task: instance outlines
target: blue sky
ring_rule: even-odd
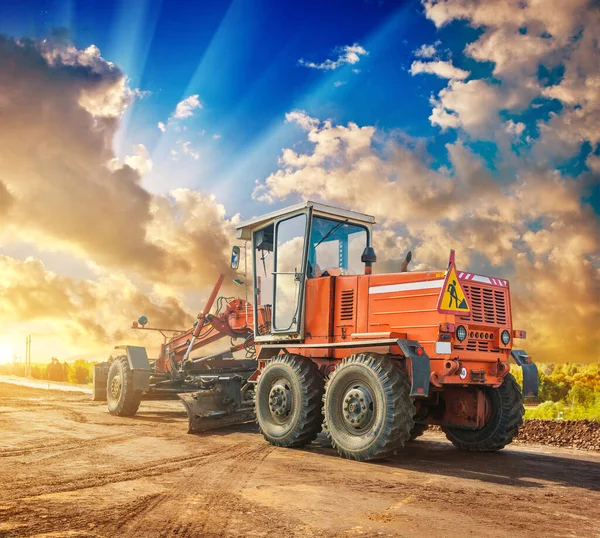
[[[459,267],[511,280],[518,319],[532,336],[532,349],[554,356],[575,348],[588,358],[598,349],[600,166],[600,13],[592,0],[571,0],[548,10],[543,3],[500,0],[324,1],[131,1],[0,0],[0,160],[0,267],[7,292],[0,296],[0,317],[8,350],[32,331],[62,354],[88,349],[101,355],[142,307],[155,321],[188,320],[229,258],[235,214],[244,219],[310,198],[372,214],[379,221],[373,237],[378,256],[377,271],[395,271],[406,250],[412,249],[414,269],[441,269],[447,262],[449,248],[456,249]],[[121,298],[116,316],[111,301],[117,293]],[[575,335],[566,346],[563,334]],[[24,281],[31,295],[23,298]],[[89,312],[79,307],[92,301]]]
[[[45,38],[55,29],[64,29],[79,49],[96,44],[104,58],[122,67],[132,86],[148,93],[128,110],[115,144],[119,157],[131,153],[132,144],[145,144],[154,159],[154,170],[145,180],[150,189],[159,191],[182,186],[212,190],[220,200],[227,200],[227,211],[249,213],[248,204],[255,180],[264,178],[275,169],[281,149],[297,142],[300,137],[297,126],[285,124],[285,113],[301,108],[313,117],[330,118],[336,123],[354,122],[386,129],[399,129],[413,137],[427,137],[434,157],[445,163],[444,144],[457,138],[453,132],[443,133],[429,123],[430,95],[442,89],[447,81],[431,76],[412,77],[408,71],[414,58],[413,51],[421,45],[443,39],[445,47],[457,57],[454,63],[461,68],[460,50],[474,31],[458,23],[439,32],[424,16],[420,2],[342,2],[167,2],[140,0],[135,2],[89,1],[0,2],[0,32],[14,36]],[[166,122],[179,101],[197,93],[204,107],[183,123],[187,132],[163,135],[156,126],[159,121]],[[329,72],[300,66],[300,58],[318,63],[335,56],[337,47],[358,43],[369,52],[356,63]],[[199,161],[175,162],[168,157],[170,149],[185,138],[200,155]]]

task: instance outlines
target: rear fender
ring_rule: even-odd
[[[150,385],[150,376],[152,371],[145,347],[133,346],[126,346],[126,350],[129,366],[133,373],[133,387],[134,391],[138,391],[145,392],[149,391]]]
[[[411,389],[410,396],[428,397],[429,393],[431,369],[429,357],[418,341],[405,339],[398,339],[397,344],[406,358],[410,360],[411,370]]]

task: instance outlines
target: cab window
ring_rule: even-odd
[[[368,243],[368,232],[364,227],[341,220],[340,221],[314,216],[311,229],[309,255],[308,277],[351,275],[356,275],[364,273],[364,265],[361,261],[361,256]]]

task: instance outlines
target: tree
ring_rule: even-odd
[[[66,381],[67,379],[63,366],[57,358],[53,357],[52,356],[50,364],[48,364],[47,369],[48,375],[48,379],[54,381]]]
[[[82,359],[78,359],[70,366],[68,379],[70,383],[85,384],[91,382],[92,378],[92,369],[91,364],[86,361]]]

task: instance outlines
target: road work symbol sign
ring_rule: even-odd
[[[468,315],[470,312],[470,307],[465,293],[459,281],[454,264],[452,262],[448,269],[445,280],[443,285],[438,303],[438,311],[442,313]]]

